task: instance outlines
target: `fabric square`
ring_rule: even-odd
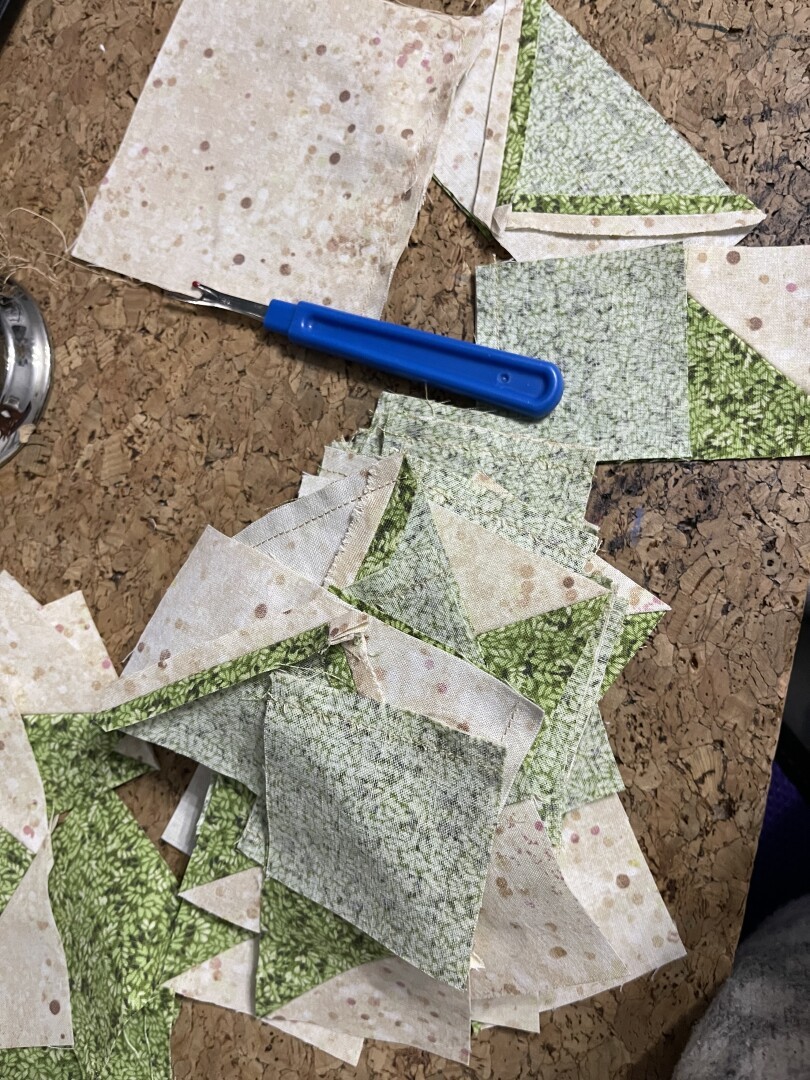
[[[510,201],[514,212],[597,215],[717,213],[755,209],[748,199],[735,194],[676,131],[547,3],[528,2],[538,8],[538,29],[533,77],[520,166],[510,192],[511,175],[507,173],[502,181],[501,202]]]
[[[318,681],[281,674],[275,681],[265,720],[266,775],[269,830],[268,873],[343,917],[420,969],[461,989],[466,985],[473,937],[500,799],[505,751],[502,747],[456,732],[428,718],[402,712],[360,696],[335,691]]]
[[[584,440],[597,447],[599,460],[631,459],[641,457],[684,457],[690,454],[687,339],[682,247],[667,245],[636,252],[598,255],[586,260],[550,260],[527,264],[510,263],[480,268],[477,273],[477,341],[486,345],[551,360],[560,366],[567,385],[562,401],[550,415],[533,426],[545,438]]]
[[[265,304],[272,297],[290,301],[303,299],[379,317],[394,268],[415,223],[456,88],[475,55],[482,28],[481,19],[456,18],[376,0],[359,7],[343,0],[263,4],[253,0],[232,10],[204,0],[187,0],[180,9],[143,90],[120,149],[100,187],[73,252],[80,259],[183,293],[197,277],[215,288]]]

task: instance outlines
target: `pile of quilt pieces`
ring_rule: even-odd
[[[454,17],[382,0],[244,0],[236,12],[212,0],[184,0],[144,86],[120,149],[102,180],[73,252],[80,259],[176,292],[188,293],[193,279],[259,303],[307,300],[378,318],[384,306],[393,271],[413,229],[432,173],[467,214],[519,261],[613,252],[677,241],[726,250],[765,217],[746,196],[735,194],[691,146],[602,58],[546,0],[494,0],[480,17]],[[261,25],[273,25],[273,34],[258,34]]]
[[[7,656],[23,656],[5,712],[26,790],[15,785],[2,822],[24,873],[0,918],[0,948],[18,949],[19,919],[30,939],[46,922],[59,985],[40,994],[37,954],[14,951],[14,993],[29,984],[47,1023],[25,1033],[36,1048],[4,1051],[3,1076],[170,1077],[169,1036],[178,994],[250,1014],[354,1065],[367,1038],[410,1045],[462,1063],[470,1060],[472,1027],[482,1023],[538,1032],[541,1012],[622,984],[683,955],[684,950],[618,798],[622,785],[598,702],[668,609],[665,604],[599,556],[597,530],[584,519],[596,451],[498,429],[498,418],[468,410],[436,413],[429,403],[386,394],[370,428],[348,446],[327,446],[320,475],[303,477],[301,496],[229,538],[208,527],[164,596],[117,680],[104,659],[84,667],[73,654],[59,667],[55,643],[73,651],[74,643],[19,587],[8,585]],[[148,743],[177,751],[201,766],[169,829],[191,858],[179,887],[112,787],[147,766],[115,755]],[[34,654],[23,633],[37,619],[52,632],[46,655]],[[50,841],[46,817],[64,814]]]

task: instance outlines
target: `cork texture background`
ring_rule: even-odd
[[[0,55],[0,223],[4,246],[29,267],[18,274],[43,305],[55,345],[56,375],[49,411],[30,443],[0,474],[0,563],[44,602],[81,587],[116,662],[124,658],[206,522],[229,534],[295,494],[300,470],[315,468],[324,444],[366,423],[382,388],[421,391],[372,372],[268,342],[237,318],[170,304],[156,291],[69,264],[58,232],[27,210],[50,220],[72,241],[123,132],[177,4],[134,0],[29,0]],[[315,1077],[475,1077],[487,1080],[668,1077],[690,1028],[732,966],[810,565],[810,512],[807,461],[599,466],[590,507],[611,559],[673,606],[654,640],[610,691],[604,710],[627,787],[624,802],[689,952],[685,960],[625,987],[545,1016],[535,1037],[497,1029],[478,1035],[469,1069],[403,1048],[370,1043],[355,1071],[247,1017],[185,1001],[173,1038],[176,1080],[308,1080]],[[734,186],[771,215],[747,243],[794,244],[810,240],[808,140],[810,129],[810,3],[718,0],[557,0],[557,7]],[[480,237],[434,184],[394,280],[386,318],[470,339],[473,330],[472,269],[503,255]],[[136,781],[121,793],[156,841],[191,773],[189,764],[164,753],[162,773]],[[160,845],[176,871],[183,860]],[[477,11],[453,0],[446,10]]]

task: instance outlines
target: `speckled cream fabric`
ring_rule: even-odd
[[[810,358],[808,354],[808,338],[810,330],[810,255],[807,247],[745,247],[726,252],[703,246],[690,249],[686,256],[686,289],[691,296],[799,388],[810,394]]]
[[[571,811],[564,819],[562,843],[555,850],[555,857],[567,885],[625,965],[626,971],[619,980],[607,972],[588,984],[551,992],[541,1004],[541,1008],[553,1008],[631,980],[685,955],[678,931],[660,895],[618,796],[614,795]]]
[[[603,971],[611,971],[618,980],[625,970],[623,964],[563,880],[544,826],[531,801],[507,807],[499,819],[480,917],[474,941],[474,951],[484,968],[471,971],[470,987],[473,998],[492,999],[513,994],[532,995],[547,994],[551,989],[594,981]]]
[[[36,853],[48,835],[48,824],[44,790],[38,767],[20,714],[13,702],[8,698],[0,696],[0,806],[0,827],[22,844],[32,853]]]
[[[478,18],[456,18],[377,0],[359,6],[343,0],[250,1],[225,7],[210,0],[185,0],[145,84],[122,145],[100,187],[73,252],[78,258],[168,289],[189,293],[193,279],[256,302],[308,300],[371,316],[380,315],[394,268],[416,219],[455,92],[478,47],[483,23]]]
[[[354,1036],[407,1044],[451,1060],[468,1064],[470,1049],[470,1010],[469,993],[440,983],[393,955],[347,971],[311,990],[269,1017],[269,1022],[314,1022]]]
[[[70,993],[67,966],[61,938],[54,919],[48,893],[48,878],[53,863],[50,836],[46,835],[20,884],[0,915],[0,1048],[47,1046],[68,1047],[73,1045]]]
[[[462,990],[466,985],[473,939],[503,787],[504,748],[441,724],[349,692],[333,690],[324,679],[292,673],[275,676],[265,716],[266,789],[269,830],[268,874],[342,917],[421,970]]]
[[[171,979],[164,985],[180,996],[217,1005],[223,1008],[254,1015],[254,986],[258,945],[255,939],[243,942]],[[270,1026],[294,1035],[303,1041],[353,1066],[357,1065],[365,1040],[304,1022],[287,1023],[278,1019]]]
[[[490,221],[496,204],[509,117],[523,8],[522,0],[497,0],[486,9],[483,18],[485,25],[481,48],[459,87],[439,148],[434,175],[464,210],[486,226]]]

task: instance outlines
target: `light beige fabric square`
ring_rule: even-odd
[[[376,317],[381,312],[394,268],[416,220],[455,92],[478,47],[482,20],[452,17],[379,0],[358,4],[343,0],[250,0],[228,7],[211,0],[184,0],[149,76],[121,147],[99,190],[73,252],[78,258],[168,289],[189,293],[193,279],[257,302],[306,300]]]

